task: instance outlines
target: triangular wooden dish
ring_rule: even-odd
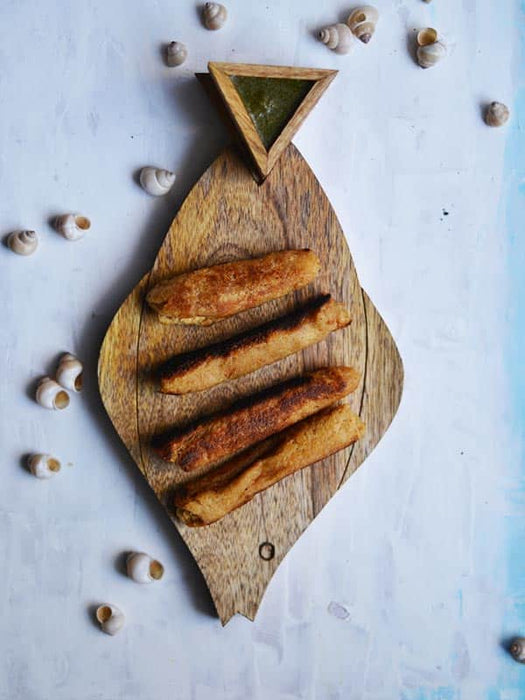
[[[335,70],[278,66],[210,62],[208,66],[210,74],[234,124],[254,162],[260,182],[265,179],[285,149],[291,141],[302,123],[337,74]],[[273,81],[307,81],[311,83],[304,97],[285,121],[277,138],[270,144],[265,144],[234,82],[235,78],[252,78]]]
[[[370,453],[388,427],[399,405],[404,375],[400,357],[389,330],[360,286],[345,238],[328,199],[299,151],[290,143],[263,183],[258,186],[234,149],[224,150],[191,190],[170,228],[151,271],[142,279],[117,312],[104,339],[99,362],[99,384],[103,402],[115,428],[201,568],[223,625],[237,612],[253,620],[267,585],[284,556],[328,501]],[[172,491],[184,477],[154,456],[150,447],[151,436],[169,425],[214,411],[243,395],[306,370],[329,364],[352,365],[362,372],[362,382],[348,402],[367,424],[366,436],[355,445],[282,481],[212,526],[190,529],[175,520],[171,506]],[[192,349],[233,334],[286,311],[320,291],[328,291],[349,306],[354,322],[347,328],[332,334],[326,341],[253,374],[199,394],[180,397],[160,395],[150,377],[150,367],[170,354]],[[236,258],[252,257],[276,250],[308,247],[314,249],[321,259],[322,271],[314,286],[212,326],[197,328],[161,325],[143,302],[147,290],[161,279],[183,271]]]

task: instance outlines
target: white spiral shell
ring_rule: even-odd
[[[56,380],[61,386],[78,394],[82,389],[83,377],[83,365],[75,356],[69,353],[65,353],[61,358],[59,362],[56,374]]]
[[[346,24],[338,23],[337,24],[329,25],[325,27],[318,32],[318,39],[334,52],[340,54],[346,54],[352,49],[353,43],[352,33]]]
[[[31,255],[38,248],[38,236],[34,230],[21,230],[19,231],[15,231],[10,234],[7,239],[7,246],[15,253],[25,256]]]
[[[174,173],[164,169],[155,168],[151,166],[143,167],[140,173],[140,183],[143,189],[149,194],[155,196],[162,196],[168,193],[175,181],[176,177]]]
[[[223,4],[212,2],[206,2],[203,9],[202,15],[204,26],[210,30],[218,30],[225,24],[227,17],[227,10]]]
[[[81,239],[89,229],[91,225],[90,219],[77,213],[69,213],[56,217],[54,224],[55,229],[64,236],[67,240],[74,241]]]
[[[489,104],[485,113],[485,121],[487,125],[494,127],[499,127],[503,125],[508,121],[510,114],[509,108],[504,104],[496,101]]]
[[[40,379],[36,392],[36,400],[42,407],[53,410],[60,410],[64,409],[68,406],[70,401],[68,393],[54,380],[47,376]]]
[[[123,627],[125,620],[124,614],[122,612],[118,607],[112,604],[106,603],[99,606],[96,611],[96,617],[101,627],[102,631],[109,635],[114,635]]]
[[[418,32],[417,37],[418,48],[417,49],[417,56],[418,64],[424,69],[432,67],[446,56],[447,50],[445,45],[435,29],[431,28],[426,28]]]
[[[374,34],[379,17],[379,12],[374,6],[366,5],[357,8],[352,11],[347,20],[347,24],[352,32],[358,39],[364,43],[368,43]]]
[[[60,470],[61,466],[60,461],[48,454],[36,453],[30,455],[28,458],[28,466],[32,474],[38,478],[43,479],[48,479],[55,475]]]
[[[142,552],[131,552],[127,558],[126,566],[128,576],[137,583],[151,583],[156,580],[160,580],[164,573],[164,568],[162,564],[147,554]]]
[[[188,53],[186,45],[184,43],[176,41],[172,41],[167,45],[166,50],[166,61],[167,65],[171,67],[175,67],[180,65],[184,63],[187,58]]]

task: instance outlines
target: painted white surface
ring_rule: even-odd
[[[41,249],[27,260],[0,249],[2,486],[0,490],[0,699],[151,700],[165,697],[194,700],[389,699],[520,698],[520,678],[500,647],[506,601],[504,526],[510,465],[517,459],[507,431],[508,412],[501,344],[505,327],[506,293],[504,222],[500,203],[506,130],[489,130],[480,119],[480,103],[497,98],[512,105],[516,80],[518,2],[377,0],[382,16],[375,38],[346,58],[333,55],[311,37],[315,28],[345,15],[345,3],[227,0],[231,18],[222,32],[210,33],[202,28],[193,2],[119,0],[4,0],[0,6],[0,234],[25,226],[41,233]],[[236,617],[222,630],[197,567],[144,484],[101,409],[95,384],[96,355],[105,329],[126,294],[150,266],[168,225],[191,185],[226,142],[225,133],[192,74],[204,70],[208,59],[338,67],[341,72],[295,140],[323,185],[345,229],[362,283],[394,333],[406,367],[405,393],[398,416],[378,448],[300,540],[273,578],[255,623]],[[46,412],[31,400],[35,378],[52,370],[60,351],[73,350],[87,362],[87,390],[65,412]],[[428,25],[441,28],[455,48],[445,62],[429,72],[418,69],[406,46],[413,28]],[[151,552],[166,564],[163,582],[141,588],[121,575],[122,552],[136,548]],[[133,175],[145,163],[172,168],[179,174],[174,191],[164,199],[151,199],[138,188]],[[91,217],[94,226],[81,242],[66,243],[47,224],[54,213],[77,210]],[[33,450],[56,453],[66,465],[49,483],[35,480],[20,465],[21,455]],[[127,612],[127,626],[116,638],[104,637],[93,623],[91,605],[108,599]],[[160,59],[160,44],[173,39],[186,41],[191,57],[181,69],[167,69]]]

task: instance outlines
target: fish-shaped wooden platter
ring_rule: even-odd
[[[403,372],[400,355],[385,324],[361,286],[343,233],[328,199],[298,149],[289,142],[263,180],[256,181],[236,147],[226,148],[195,184],[172,223],[150,272],[144,276],[118,310],[105,336],[99,359],[99,384],[103,402],[118,434],[192,553],[205,578],[223,625],[237,612],[253,620],[274,571],[297,539],[377,444],[391,422],[402,396]],[[358,443],[279,482],[242,507],[212,525],[192,529],[177,520],[172,504],[174,488],[193,477],[157,457],[150,446],[152,436],[172,425],[182,425],[223,408],[238,399],[308,370],[329,365],[349,365],[361,372],[360,387],[346,400],[366,424],[366,433]],[[274,250],[312,248],[321,260],[321,271],[314,283],[290,295],[209,326],[163,325],[145,303],[145,295],[156,283],[178,273],[226,261],[260,256]],[[350,309],[352,324],[329,335],[324,341],[251,374],[202,392],[178,396],[161,394],[152,377],[152,369],[169,356],[208,345],[286,313],[321,292],[329,292]]]

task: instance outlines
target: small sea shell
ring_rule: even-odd
[[[517,637],[512,640],[510,647],[510,652],[513,658],[517,661],[521,663],[525,663],[525,638]]]
[[[61,466],[60,461],[48,454],[44,454],[36,453],[38,454],[33,454],[28,457],[28,465],[32,474],[38,478],[43,479],[49,479],[60,470]]]
[[[487,108],[485,115],[485,121],[489,126],[496,127],[502,126],[508,121],[510,114],[509,108],[505,104],[498,102],[492,102]]]
[[[340,54],[346,54],[352,49],[353,43],[353,39],[352,34],[348,26],[342,23],[330,25],[318,31],[318,39],[334,52]]]
[[[27,256],[32,254],[38,248],[38,236],[34,230],[19,230],[11,233],[7,239],[7,245],[12,251],[20,255]]]
[[[347,20],[347,24],[352,32],[358,39],[364,43],[368,43],[374,34],[379,17],[379,12],[374,6],[366,5],[357,8],[351,12]]]
[[[63,387],[77,393],[81,391],[83,382],[83,365],[76,357],[69,353],[65,353],[61,358],[59,362],[56,374],[56,381]]]
[[[68,393],[55,381],[49,377],[43,377],[39,383],[36,392],[36,401],[45,408],[57,410],[64,409],[68,406],[70,401]]]
[[[166,50],[166,62],[168,66],[173,67],[178,66],[184,63],[187,58],[188,53],[186,45],[181,42],[176,41],[172,41],[167,45]]]
[[[76,241],[83,237],[86,231],[90,228],[91,224],[89,218],[75,213],[70,213],[56,217],[54,224],[55,229],[64,236],[67,240]]]
[[[125,619],[124,615],[120,609],[116,606],[111,604],[106,603],[99,606],[96,611],[96,618],[105,634],[114,635],[123,627]]]
[[[207,2],[204,6],[202,14],[203,22],[206,28],[210,30],[218,30],[225,24],[227,17],[227,11],[223,4],[212,2]]]
[[[435,42],[437,43],[418,47],[417,52],[418,63],[421,67],[426,69],[432,67],[446,56],[446,47],[440,42]]]
[[[429,68],[433,66],[446,56],[446,46],[440,39],[436,30],[432,28],[426,28],[418,32],[417,37],[418,48],[417,51],[417,58],[419,65],[423,68]]]
[[[160,580],[164,573],[164,568],[162,564],[147,554],[142,552],[133,552],[128,555],[126,563],[128,576],[137,583],[151,583],[156,580]]]
[[[439,36],[437,30],[431,27],[427,27],[419,31],[416,38],[419,46],[430,45],[438,41]]]
[[[167,194],[173,185],[176,177],[175,174],[167,170],[166,170],[149,166],[142,168],[140,174],[140,183],[143,189],[149,194],[155,196],[161,196]]]

